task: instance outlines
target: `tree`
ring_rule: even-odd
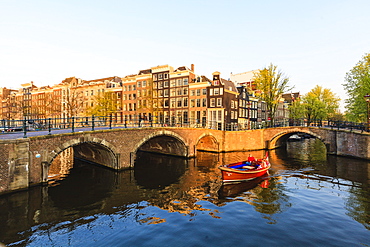
[[[276,111],[280,100],[282,96],[285,92],[290,91],[293,87],[288,86],[289,78],[285,76],[282,72],[277,70],[277,66],[270,64],[269,66],[260,70],[255,74],[253,79],[256,86],[257,92],[257,96],[261,98],[261,100],[265,101],[268,113],[271,120],[271,124],[273,125]]]
[[[85,98],[83,95],[83,91],[78,90],[74,88],[67,88],[65,92],[67,92],[63,96],[63,102],[62,109],[65,113],[67,118],[68,117],[77,116],[79,112],[81,112],[84,107]]]
[[[299,123],[299,119],[300,120],[304,118],[304,107],[300,98],[299,98],[295,100],[289,105],[289,118],[293,120],[294,122]]]
[[[366,94],[370,94],[370,53],[364,55],[360,61],[347,73],[345,78],[346,82],[343,85],[345,89],[348,96],[350,96],[346,100],[346,110],[347,108],[346,116],[349,121],[362,122],[366,122],[367,116],[367,106],[364,97]]]
[[[102,116],[108,116],[116,112],[117,112],[119,105],[118,107],[117,101],[116,94],[115,94],[111,92],[105,92],[94,96],[94,99],[95,103],[93,107],[89,108],[87,112],[91,115]]]
[[[338,97],[329,89],[322,88],[321,86],[316,85],[312,90],[305,95],[303,97],[304,116],[307,119],[308,125],[314,120],[332,119],[338,111],[340,98]]]

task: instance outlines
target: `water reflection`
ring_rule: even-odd
[[[138,152],[137,157],[134,168],[135,179],[137,183],[145,189],[162,189],[170,185],[178,182],[180,177],[184,174],[186,169],[188,165],[188,160],[172,156],[166,156],[162,155],[143,152]],[[150,174],[150,176],[147,175]]]
[[[326,155],[325,148],[319,140],[310,139],[303,142],[290,142],[288,148],[270,151],[269,156],[272,167],[268,176],[251,181],[234,185],[222,185],[218,165],[244,160],[250,154],[260,158],[264,155],[264,151],[226,153],[219,154],[202,152],[197,152],[197,159],[186,160],[181,158],[140,153],[133,170],[118,172],[75,160],[71,168],[69,159],[65,159],[66,164],[61,162],[60,168],[53,168],[53,174],[60,172],[66,174],[63,179],[47,187],[35,187],[27,191],[19,192],[0,197],[0,241],[8,244],[18,242],[13,246],[25,246],[32,243],[37,246],[38,241],[43,241],[50,245],[61,246],[56,238],[69,234],[68,239],[75,241],[83,236],[94,236],[107,234],[116,227],[118,229],[134,228],[145,233],[144,225],[169,223],[175,212],[183,218],[176,218],[176,225],[179,229],[186,228],[189,222],[202,220],[210,229],[219,228],[219,224],[209,220],[220,220],[225,228],[232,216],[234,227],[246,227],[234,214],[248,210],[248,215],[253,215],[250,224],[255,225],[261,224],[261,218],[265,220],[266,224],[284,228],[289,227],[282,218],[292,219],[297,213],[290,214],[297,205],[297,200],[303,199],[299,204],[306,213],[313,207],[322,207],[311,202],[321,203],[318,192],[306,198],[306,194],[322,191],[325,196],[337,193],[339,199],[345,201],[344,209],[334,209],[340,218],[340,213],[345,209],[345,214],[369,229],[370,216],[369,163],[364,161]],[[123,231],[116,231],[129,239],[133,236]],[[107,225],[105,229],[100,229],[101,225]],[[322,215],[308,216],[321,218]],[[153,234],[166,234],[161,231]],[[325,206],[319,210],[325,212]],[[327,198],[322,197],[323,204]],[[297,214],[302,218],[306,216]]]

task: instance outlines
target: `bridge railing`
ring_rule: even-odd
[[[340,129],[346,129],[351,131],[354,130],[361,131],[361,132],[365,131],[369,131],[369,129],[366,123],[359,123],[346,121],[328,120],[314,120],[308,121],[305,119],[290,119],[289,122],[289,126],[313,127],[317,127],[335,129],[339,130]]]
[[[99,116],[81,117],[59,118],[33,119],[11,120],[1,120],[0,127],[1,133],[6,133],[23,132],[25,138],[28,131],[47,131],[47,135],[58,130],[66,130],[70,128],[71,132],[103,129],[120,128],[164,127],[183,127],[196,128],[213,129],[231,131],[237,131],[275,127],[294,126],[306,126],[336,129],[345,129],[362,131],[369,131],[366,124],[362,123],[356,123],[344,121],[318,120],[314,120],[308,121],[304,119],[292,119],[280,121],[274,121],[274,125],[270,126],[268,121],[264,122],[247,121],[243,123],[231,122],[233,123],[225,123],[218,120],[208,121],[204,118],[200,119],[177,117],[153,117],[131,116],[124,117],[111,115],[109,116]]]

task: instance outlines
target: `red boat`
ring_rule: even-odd
[[[224,183],[237,182],[246,181],[251,180],[257,177],[259,177],[267,173],[271,165],[270,164],[267,155],[262,159],[257,159],[254,157],[248,157],[249,160],[236,163],[220,166],[219,168],[222,174],[222,179]]]

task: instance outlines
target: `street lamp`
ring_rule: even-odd
[[[364,96],[364,98],[367,103],[367,131],[369,131],[370,125],[370,95],[368,94]]]

